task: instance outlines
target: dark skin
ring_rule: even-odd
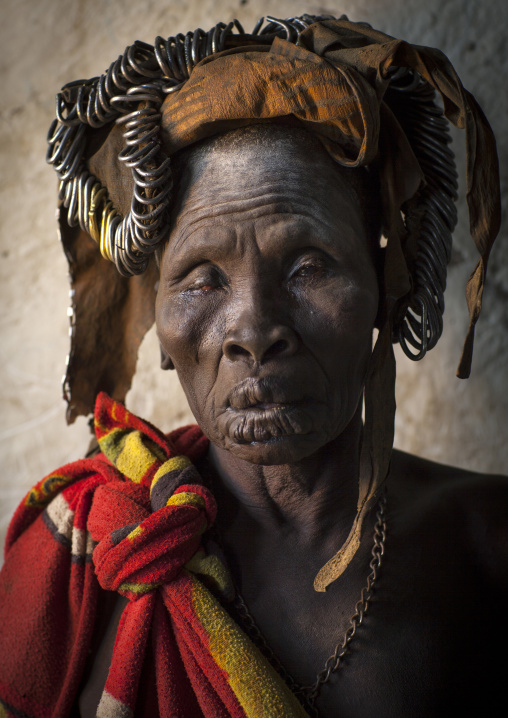
[[[312,589],[317,572],[343,543],[355,516],[362,426],[360,406],[378,303],[376,272],[359,202],[347,191],[343,178],[325,152],[310,154],[297,144],[276,158],[259,146],[221,150],[191,163],[184,179],[171,236],[162,259],[155,318],[165,367],[175,366],[198,423],[213,443],[201,470],[211,478],[219,507],[217,524],[229,566],[249,608],[271,648],[298,682],[311,685],[346,629],[368,575],[375,516],[368,517],[359,551],[344,574],[322,594]],[[499,715],[492,706],[502,698],[502,649],[507,630],[502,594],[507,585],[508,538],[506,529],[507,481],[441,466],[395,451],[388,480],[388,533],[385,561],[373,603],[345,664],[322,691],[318,704],[323,717],[417,716],[423,718],[463,714]],[[119,601],[80,701],[81,716],[93,715],[104,683],[123,600]]]

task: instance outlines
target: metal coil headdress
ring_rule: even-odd
[[[270,17],[260,19],[248,36],[238,21],[219,23],[207,33],[201,29],[166,39],[157,37],[153,46],[139,41],[128,47],[102,76],[66,84],[57,96],[56,117],[49,130],[47,160],[54,168],[60,180],[59,197],[67,209],[67,221],[70,226],[78,225],[98,243],[103,257],[114,262],[119,272],[126,277],[145,272],[151,255],[166,238],[173,185],[170,159],[164,153],[160,136],[161,104],[168,94],[179,90],[202,59],[228,48],[253,43],[268,44],[277,36],[298,45],[300,33],[313,23],[332,16],[304,16],[283,20]],[[414,71],[401,67],[391,72],[390,85],[384,100],[394,111],[408,138],[425,176],[426,183],[417,196],[402,209],[408,232],[416,234],[417,253],[411,268],[414,285],[409,301],[402,309],[393,331],[393,337],[411,359],[419,360],[436,344],[442,332],[447,263],[451,252],[451,235],[455,225],[456,174],[446,121],[435,101],[435,90]],[[87,168],[85,156],[90,131],[115,121],[123,126],[124,148],[118,157],[132,172],[134,187],[130,211],[124,218],[113,205],[106,188]]]

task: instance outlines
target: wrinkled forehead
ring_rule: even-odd
[[[329,195],[335,186],[354,203],[360,200],[353,181],[355,172],[339,166],[330,156],[317,137],[305,131],[299,131],[291,127],[289,131],[275,125],[257,125],[220,135],[187,150],[176,160],[175,169],[180,178],[178,195],[188,194],[204,175],[211,185],[225,190],[229,187],[233,195],[238,194],[251,182],[263,183],[264,179],[278,184],[281,189],[285,187],[308,189],[313,185]],[[198,191],[204,191],[201,184]]]
[[[318,224],[322,232],[328,228],[332,235],[338,229],[362,244],[367,245],[365,214],[366,209],[347,175],[348,171],[338,166],[323,148],[320,142],[307,134],[302,137],[265,138],[261,142],[258,134],[222,139],[186,152],[176,163],[178,180],[169,241],[166,246],[172,252],[181,248],[200,226],[232,222],[237,218],[262,223],[275,216]]]

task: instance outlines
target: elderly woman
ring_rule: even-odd
[[[506,629],[500,597],[506,585],[506,481],[441,466],[393,450],[394,378],[393,340],[416,360],[437,342],[442,328],[443,294],[454,223],[455,174],[444,120],[434,100],[434,87],[443,95],[445,116],[466,129],[470,225],[480,258],[466,289],[471,320],[458,375],[468,376],[489,251],[499,226],[496,146],[484,115],[441,52],[404,43],[344,18],[305,17],[259,25],[248,36],[238,23],[130,47],[102,77],[65,86],[57,101],[57,119],[50,130],[48,158],[59,173],[62,235],[74,287],[73,342],[66,383],[70,419],[89,410],[96,397],[95,425],[98,447],[85,459],[66,466],[37,484],[17,511],[10,528],[0,593],[4,625],[0,663],[0,695],[6,716],[218,716],[284,718],[300,716],[441,716],[457,713],[500,714]],[[199,426],[182,428],[168,436],[128,412],[121,402],[133,376],[137,346],[155,316],[164,369],[176,369]]]

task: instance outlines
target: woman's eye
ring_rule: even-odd
[[[208,279],[201,279],[193,282],[189,288],[192,290],[211,291],[216,285],[212,280]]]
[[[189,277],[189,283],[187,287],[187,291],[198,291],[203,293],[207,293],[221,287],[222,283],[220,275],[216,269],[205,267],[198,267]]]
[[[189,288],[192,290],[198,290],[205,293],[210,291],[214,289],[214,286],[210,284],[195,284]]]
[[[317,278],[317,276],[322,275],[326,270],[325,262],[319,259],[314,259],[311,261],[305,262],[296,267],[292,273],[290,278],[298,279],[303,278],[301,279]]]
[[[295,272],[296,276],[303,277],[309,277],[314,275],[319,272],[321,268],[315,265],[311,264],[309,265],[305,265],[301,267]]]

